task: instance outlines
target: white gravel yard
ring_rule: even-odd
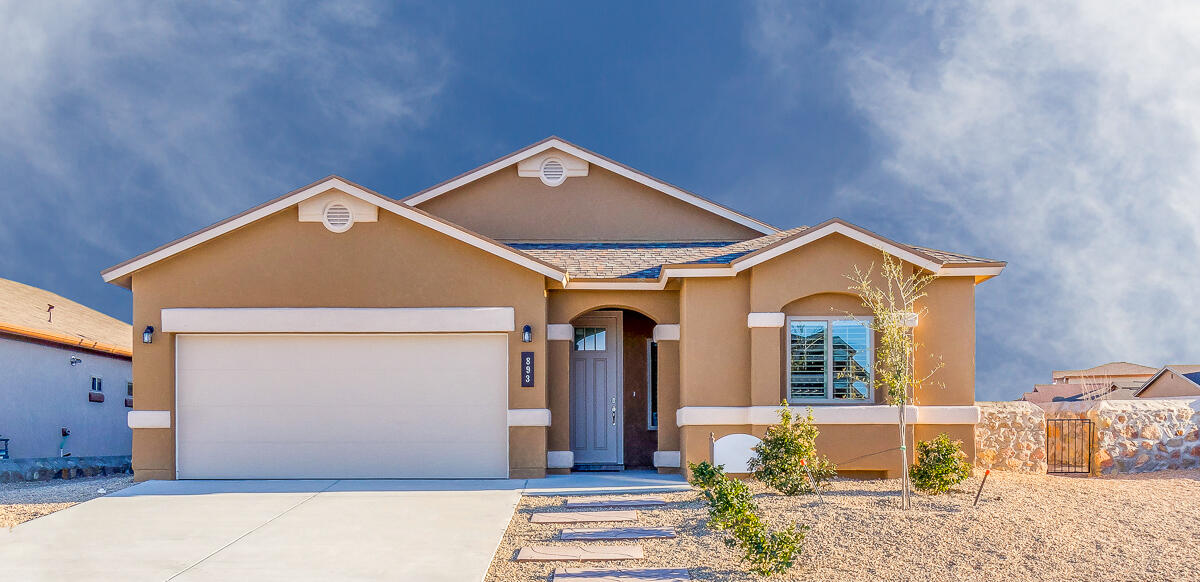
[[[133,484],[132,474],[96,477],[81,477],[67,480],[55,479],[47,481],[39,481],[0,483],[0,528],[10,528],[18,524],[124,488]],[[102,488],[106,493],[99,493]]]
[[[811,525],[800,562],[790,573],[772,580],[840,581],[847,580],[1200,580],[1200,471],[1188,470],[1102,478],[1084,478],[992,472],[978,507],[971,506],[981,473],[944,497],[915,496],[913,509],[906,513],[898,509],[897,480],[835,480],[819,504],[814,496],[784,497],[754,484],[757,502],[775,526],[795,521]],[[609,567],[688,567],[695,580],[727,581],[756,579],[739,568],[739,555],[722,544],[723,534],[706,529],[707,510],[696,492],[664,494],[670,504],[640,512],[639,526],[672,526],[679,532],[677,539],[616,542],[621,544],[642,543],[646,554],[645,560],[605,564]],[[487,581],[546,581],[555,564],[513,562],[517,549],[528,544],[556,544],[560,526],[529,523],[529,513],[549,510],[562,511],[563,497],[523,497],[496,554]],[[598,567],[596,563],[566,562],[557,567]],[[630,524],[594,524],[589,527],[606,527]]]

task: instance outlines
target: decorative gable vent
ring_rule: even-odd
[[[337,233],[345,232],[352,226],[354,221],[352,212],[349,207],[339,202],[335,202],[326,206],[323,216],[323,224],[331,231]]]
[[[562,161],[556,158],[548,158],[542,163],[540,175],[541,181],[548,186],[558,186],[566,179],[566,169]]]

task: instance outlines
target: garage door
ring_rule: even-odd
[[[177,335],[177,469],[179,478],[507,478],[507,338],[504,334],[292,335]]]

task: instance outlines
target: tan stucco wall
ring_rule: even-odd
[[[1138,395],[1139,398],[1145,398],[1179,396],[1200,396],[1200,391],[1195,384],[1167,369]]]
[[[681,330],[680,351],[680,406],[748,406],[750,402],[750,331],[746,324],[750,278],[748,272],[733,278],[693,278],[684,280],[680,300]]]
[[[556,187],[545,186],[537,177],[519,178],[515,165],[418,205],[421,209],[497,240],[674,241],[705,240],[746,240],[763,234],[593,165],[587,177],[573,177]]]
[[[546,362],[544,335],[539,333],[532,344],[521,343],[519,330],[527,323],[537,330],[545,330],[546,306],[544,276],[382,210],[376,223],[359,223],[344,234],[331,233],[321,223],[300,223],[293,207],[137,272],[133,277],[135,330],[150,324],[161,330],[160,310],[169,307],[436,307],[513,306],[517,331],[509,335],[510,381],[509,408],[546,408],[546,365],[535,369],[535,388],[520,388],[518,360],[521,351],[535,351],[536,362]],[[153,344],[134,344],[134,380],[138,387],[137,410],[174,410],[173,335],[160,333]],[[138,478],[172,478],[175,470],[173,429],[138,429],[134,431],[134,468]],[[545,464],[545,428],[521,429],[510,434],[522,451],[510,454],[510,466],[524,469]]]

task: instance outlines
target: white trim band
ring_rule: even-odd
[[[573,451],[547,451],[547,469],[569,469],[574,466]]]
[[[750,407],[684,407],[677,410],[677,426],[716,425],[769,425],[777,423],[779,406],[754,406]],[[898,423],[898,414],[895,407],[887,405],[836,406],[812,405],[814,424],[883,424],[894,425]],[[910,424],[977,424],[981,415],[977,406],[918,406],[908,405],[905,411],[905,421]],[[793,411],[806,415],[806,408],[802,405],[791,405]]]
[[[974,405],[944,406],[930,405],[932,406],[918,406],[918,424],[939,424],[943,425],[966,424],[979,424],[981,413],[979,407]]]
[[[460,307],[456,308],[164,308],[161,314],[161,331],[173,333],[407,333],[454,332],[512,332],[515,328],[515,316],[513,307]]]
[[[679,468],[681,465],[680,451],[655,451],[653,454],[653,465],[657,468]]]
[[[546,335],[546,339],[549,341],[563,340],[570,341],[574,341],[574,327],[570,324],[547,324]]]
[[[660,324],[653,327],[652,337],[653,341],[657,342],[664,341],[680,341],[680,328],[679,324]]]
[[[130,429],[147,429],[151,428],[160,429],[167,429],[171,428],[171,412],[165,410],[161,411],[155,410],[139,410],[127,412],[127,424]]]
[[[747,314],[747,326],[750,328],[779,328],[785,326],[786,316],[783,312],[776,313],[768,312],[752,312]]]
[[[507,412],[507,422],[509,427],[548,427],[551,423],[551,411],[548,409],[509,409]]]

